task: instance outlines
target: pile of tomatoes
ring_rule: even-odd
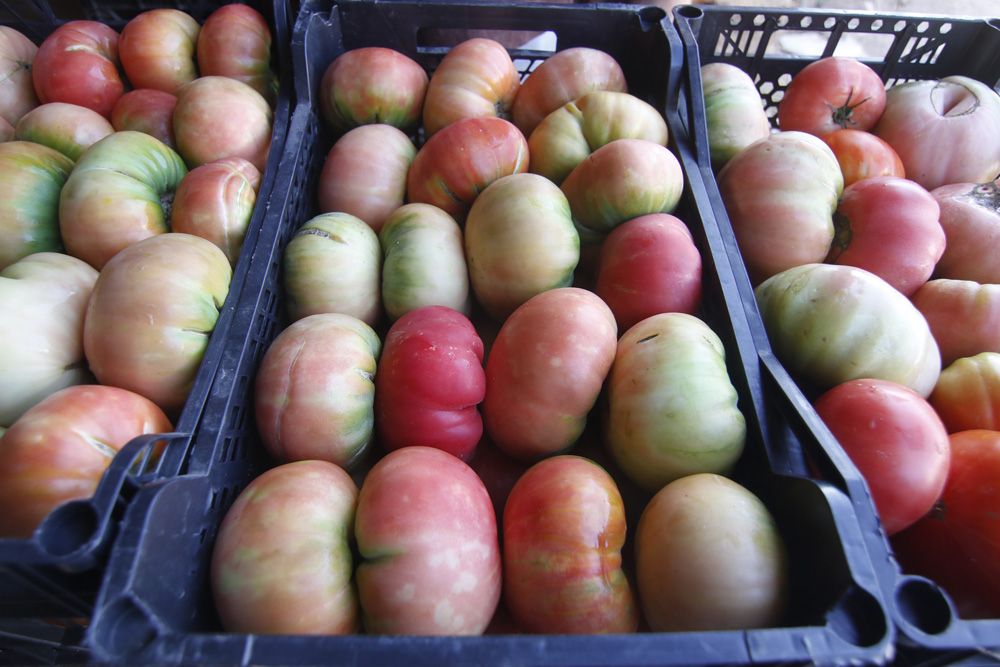
[[[987,85],[964,76],[905,83],[888,89],[871,67],[850,58],[830,57],[811,63],[793,77],[776,110],[780,131],[772,132],[751,77],[731,65],[716,63],[703,67],[705,104],[719,187],[775,352],[815,399],[816,410],[866,478],[884,527],[905,570],[933,578],[952,595],[962,616],[1000,617],[1000,494],[996,493],[1000,462],[1000,223],[1000,96]]]

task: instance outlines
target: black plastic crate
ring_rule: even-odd
[[[273,32],[273,65],[280,74],[281,87],[274,111],[271,148],[255,207],[244,241],[244,249],[234,269],[230,289],[185,406],[175,418],[173,433],[137,437],[128,443],[113,460],[91,499],[70,502],[54,510],[30,539],[0,539],[0,664],[10,658],[16,663],[50,654],[54,631],[68,638],[67,655],[55,657],[62,662],[78,654],[79,636],[93,607],[103,574],[103,567],[126,507],[139,488],[156,480],[176,476],[183,471],[189,446],[201,417],[234,319],[235,307],[249,270],[251,257],[264,221],[268,200],[276,179],[278,162],[284,147],[292,101],[289,10],[287,2],[260,2],[255,6],[267,19]],[[15,19],[3,22],[18,29],[38,44],[60,24],[73,18],[90,18],[87,14],[57,17],[45,0],[28,3],[3,3],[4,17],[9,13]],[[197,18],[201,21],[223,2],[201,3]],[[159,460],[152,457],[155,443],[166,440],[167,446]],[[106,21],[119,31],[124,21]],[[186,10],[186,3],[180,2],[170,6]]]
[[[735,478],[760,496],[776,517],[790,551],[792,596],[788,614],[779,627],[718,632],[652,633],[607,636],[499,635],[436,638],[359,635],[324,637],[224,634],[212,604],[208,568],[217,527],[237,494],[271,464],[260,443],[252,410],[255,371],[268,346],[286,324],[280,267],[284,247],[300,225],[316,214],[315,189],[320,170],[334,137],[320,120],[315,99],[326,66],[344,50],[375,44],[399,49],[432,71],[448,48],[422,41],[427,29],[482,29],[556,33],[558,48],[593,46],[612,54],[624,68],[631,91],[666,113],[674,153],[691,154],[674,105],[681,74],[680,40],[661,9],[619,5],[550,5],[486,1],[434,2],[347,0],[330,5],[329,1],[306,4],[292,34],[298,98],[274,191],[287,197],[272,201],[215,383],[184,476],[147,485],[129,506],[86,639],[96,659],[103,662],[174,664],[488,664],[692,664],[885,663],[893,657],[895,637],[847,490],[860,481],[853,469],[830,457],[806,429],[801,439],[783,416],[787,401],[760,365],[723,242],[697,174],[689,173],[677,215],[689,225],[703,259],[703,316],[726,345],[728,367],[747,420],[748,441]],[[551,52],[510,50],[524,72]],[[600,460],[615,476],[628,503],[634,493],[606,456]],[[630,520],[643,508],[632,506]]]
[[[680,110],[692,132],[691,142],[695,149],[688,167],[699,168],[708,199],[725,238],[726,248],[762,362],[793,409],[787,414],[801,432],[809,431],[833,457],[844,458],[843,450],[813,408],[809,399],[772,353],[746,271],[711,167],[700,72],[701,65],[717,61],[737,65],[754,79],[773,125],[777,125],[776,108],[793,76],[811,62],[825,56],[840,55],[845,34],[872,41],[885,51],[881,59],[858,58],[879,73],[887,87],[914,80],[927,80],[957,74],[973,77],[996,89],[1000,86],[1000,19],[987,20],[938,16],[876,14],[867,12],[688,6],[675,9],[675,19],[685,52],[685,73],[680,92]],[[876,513],[865,484],[852,497],[868,549],[893,620],[899,631],[900,662],[943,664],[971,654],[973,661],[1000,662],[1000,619],[962,620],[945,592],[925,578],[902,573]],[[768,48],[781,32],[808,33],[823,47],[813,56],[790,56]]]

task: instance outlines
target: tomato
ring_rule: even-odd
[[[888,92],[885,113],[873,131],[893,147],[900,157],[908,177],[929,190],[952,183],[983,183],[995,179],[1000,172],[1000,96],[988,86],[976,80],[960,76],[951,76],[940,80],[916,81],[895,86]]]
[[[636,632],[638,624],[638,606],[632,589],[622,569],[622,550],[627,530],[623,500],[613,478],[593,461],[579,456],[561,455],[536,463],[515,484],[505,505],[503,523],[504,597],[515,623],[525,631],[546,634],[617,633]]]
[[[935,279],[922,286],[912,297],[913,303],[927,321],[939,348],[943,366],[947,366],[957,359],[972,356],[985,351],[1000,352],[1000,284],[983,284],[965,280]]]
[[[175,94],[182,85],[194,80],[198,76],[195,52],[200,26],[190,15],[178,9],[162,8],[142,12],[128,22],[122,30],[119,43],[119,58],[132,87],[153,89]]]
[[[442,210],[427,204],[407,204],[397,209],[388,216],[379,234],[383,257],[381,293],[385,310],[390,319],[395,320],[407,312],[423,306],[442,305],[468,315],[470,308],[468,271],[466,263],[462,232],[455,220]]]
[[[59,212],[60,229],[67,252],[100,269],[118,252],[133,243],[169,231],[169,213],[164,208],[161,198],[171,195],[188,172],[181,157],[166,145],[149,135],[132,131],[114,133],[92,145],[76,164],[60,195]]]
[[[488,118],[466,118],[453,123],[429,139],[418,151],[408,172],[406,193],[408,202],[425,203],[437,206],[462,223],[477,195],[493,182],[505,176],[528,171],[528,142],[514,125],[502,119]]]
[[[471,208],[466,225],[464,242],[471,284],[478,301],[493,318],[501,321],[515,309],[532,297],[544,291],[570,285],[580,257],[580,240],[572,220],[568,203],[559,188],[543,177],[533,174],[516,174],[496,180],[480,194]]]
[[[32,64],[38,50],[34,43],[14,28],[7,26],[0,26],[0,119],[13,127],[23,115],[39,104],[34,90],[32,78]]]
[[[868,66],[854,58],[838,57],[826,57],[809,64],[793,77],[778,108],[779,125],[782,131],[803,131],[821,137],[842,128],[849,128],[865,131],[871,129],[879,120],[886,106],[886,93],[884,85],[878,74]]]
[[[72,159],[48,147],[28,141],[0,142],[0,269],[34,252],[61,250],[58,213],[60,192],[74,167]]]
[[[32,68],[34,88],[41,103],[54,102],[64,102],[87,107],[109,118],[114,105],[124,91],[124,84],[118,70],[118,32],[99,22],[77,20],[63,24],[50,34],[38,49]]]
[[[905,295],[910,296],[930,278],[935,266],[945,249],[945,234],[939,222],[939,207],[932,195],[914,182],[896,177],[870,177],[845,188],[835,216],[836,233],[827,262],[866,269],[882,278]]]
[[[821,391],[850,380],[866,378],[889,380],[909,387],[922,396],[929,396],[940,374],[941,357],[931,329],[921,313],[908,299],[878,276],[855,267],[824,264],[807,264],[783,271],[756,287],[757,304],[775,353],[798,379]]]
[[[303,224],[285,247],[283,259],[286,306],[289,318],[294,321],[310,315],[322,313],[343,313],[357,318],[369,325],[375,325],[381,317],[380,288],[381,254],[378,238],[372,229],[357,217],[344,213],[326,213],[315,217]]]
[[[840,129],[821,137],[827,143],[835,154],[843,174],[845,187],[864,179],[883,176],[905,177],[905,172],[901,159],[889,144],[870,132],[852,129]]]
[[[600,90],[589,92],[557,109],[544,118],[529,135],[530,170],[559,184],[583,161],[595,150],[617,139],[643,139],[665,146],[668,138],[667,126],[661,114],[651,105],[627,93]]]
[[[90,109],[70,104],[54,102],[39,106],[25,114],[18,122],[16,128],[16,139],[42,144],[59,151],[76,162],[88,147],[115,131],[112,125],[105,117]]]
[[[276,99],[278,86],[277,76],[270,69],[272,38],[268,23],[260,12],[246,4],[233,3],[222,5],[208,16],[198,34],[196,51],[198,68],[201,76],[223,76],[236,79],[252,87],[273,105]]]
[[[950,457],[947,430],[930,403],[911,389],[893,382],[870,379],[861,379],[840,384],[821,395],[815,403],[815,409],[866,480],[886,533],[892,535],[911,525],[929,511],[942,492],[948,472]]]
[[[645,617],[654,632],[737,630],[778,625],[787,605],[789,576],[786,550],[774,520],[769,511],[753,493],[735,482],[719,475],[704,473],[684,477],[667,485],[650,500],[643,511],[636,530],[636,580]]]
[[[428,138],[453,122],[468,118],[501,117],[508,115],[520,87],[520,76],[507,51],[500,43],[488,38],[477,37],[465,41],[453,47],[441,61],[429,81],[422,111],[424,129]]]
[[[719,170],[734,156],[753,143],[768,136],[772,130],[761,96],[750,76],[735,65],[719,62],[703,65],[700,69],[711,159],[714,167]]]
[[[442,306],[428,306],[408,312],[395,322],[387,333],[375,383],[375,419],[380,444],[389,451],[414,444],[439,448],[464,460],[470,459],[483,432],[482,419],[477,408],[486,394],[486,378],[483,368],[484,346],[471,322],[461,313]]]
[[[632,219],[615,228],[603,243],[596,283],[596,292],[609,306],[614,313],[620,331],[625,331],[642,319],[663,312],[683,312],[694,315],[700,306],[702,266],[701,256],[686,225],[679,218],[666,214],[652,214]]]
[[[501,592],[502,568],[498,532],[490,497],[480,479],[470,467],[457,458],[436,448],[413,446],[390,452],[370,470],[360,490],[354,530],[361,559],[356,576],[365,629],[371,634],[474,635],[483,634],[497,607]]]
[[[896,536],[892,544],[905,572],[926,576],[942,586],[952,599],[962,619],[995,618],[1000,616],[1000,494],[996,493],[997,481],[1000,477],[1000,431],[970,430],[951,435],[951,464],[943,493],[936,508],[911,528]]]
[[[732,158],[718,174],[720,192],[750,278],[756,284],[786,269],[804,264],[824,261],[834,237],[833,215],[843,190],[843,177],[835,156],[828,146],[816,137],[802,132],[781,132],[754,143]]]
[[[97,271],[84,262],[65,254],[50,252],[36,252],[10,265],[0,272],[0,311],[7,315],[0,319],[0,426],[8,426],[29,408],[50,394],[67,386],[92,382],[84,356],[82,332],[86,307],[98,275]]]
[[[246,231],[253,213],[257,192],[261,182],[261,174],[252,164],[241,158],[228,158],[197,167],[189,172],[180,182],[175,193],[171,215],[171,227],[173,231],[195,235],[211,241],[225,253],[231,264],[235,266],[241,251]]]
[[[221,522],[212,552],[210,582],[215,603],[223,628],[228,632],[262,634],[312,634],[333,635],[354,633],[359,630],[357,597],[352,582],[352,533],[358,490],[351,478],[341,468],[324,461],[304,461],[280,465],[264,472],[241,492]]]
[[[929,400],[940,416],[949,433],[977,429],[1000,430],[1000,352],[983,352],[972,356],[958,359],[944,369]]]
[[[561,186],[569,203],[576,223],[590,231],[603,234],[629,219],[652,213],[670,213],[677,207],[684,185],[684,176],[677,158],[664,145],[640,139],[617,139],[599,148],[585,159],[566,177]]]
[[[640,321],[621,336],[607,383],[608,408],[604,422],[604,439],[615,460],[629,478],[648,491],[655,492],[673,480],[698,472],[728,472],[739,458],[744,448],[746,433],[745,420],[737,405],[738,395],[728,375],[722,342],[709,326],[694,316],[682,313],[663,313]]]
[[[311,459],[328,461],[348,469],[360,460],[371,443],[374,424],[374,379],[381,343],[374,330],[356,318],[344,314],[326,313],[309,316],[295,322],[279,334],[268,348],[257,372],[254,401],[257,426],[263,445],[275,460],[284,462]]]
[[[545,60],[529,74],[518,91],[512,105],[511,112],[512,121],[526,136],[530,136],[539,123],[549,114],[589,92],[599,90],[627,93],[627,83],[621,67],[611,55],[597,49],[585,47],[572,47],[555,53]]]
[[[177,413],[185,403],[230,287],[232,269],[224,253],[207,240],[186,234],[166,233],[145,239],[122,250],[103,266],[89,301],[84,323],[84,351],[92,371],[100,383],[126,388],[149,398],[170,415]]]
[[[190,167],[196,166],[228,157],[240,157],[249,161],[260,171],[264,171],[270,147],[273,113],[265,99],[248,85],[230,78],[214,76],[203,76],[185,85],[178,90],[172,121],[178,150]]]
[[[487,384],[483,412],[486,429],[492,441],[507,454],[523,460],[537,459],[570,448],[580,436],[614,358],[617,330],[613,315],[605,303],[590,291],[568,287],[545,291],[526,301],[506,319],[491,350],[486,367]]]
[[[995,284],[1000,283],[1000,264],[996,260],[1000,247],[1000,178],[991,182],[982,184],[962,183],[942,186],[930,192],[939,203],[941,210],[940,222],[947,238],[945,251],[936,268],[937,277],[965,280]]]
[[[111,122],[116,131],[132,130],[150,134],[176,151],[176,145],[172,124],[173,112],[176,105],[176,96],[162,91],[147,89],[127,91],[114,105],[111,116]]]
[[[169,420],[155,404],[140,395],[119,388],[94,385],[76,385],[53,393],[23,414],[0,439],[0,536],[27,538],[50,512],[63,502],[91,497],[104,473],[119,449],[134,437],[149,433],[167,433],[172,428]]]
[[[403,132],[388,124],[371,124],[360,126],[348,131],[336,141],[326,157],[316,188],[320,212],[339,212],[351,214],[363,220],[378,233],[387,217],[404,203],[407,175],[417,149]]]

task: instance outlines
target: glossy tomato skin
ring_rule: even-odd
[[[390,452],[371,468],[361,487],[354,530],[361,559],[357,569],[357,583],[366,632],[374,634],[475,635],[484,633],[498,605],[501,592],[502,566],[495,514],[486,487],[471,468],[456,457],[433,447],[411,446]]]
[[[493,182],[505,176],[528,171],[529,157],[527,141],[521,132],[511,123],[502,118],[461,118],[430,138],[418,151],[407,174],[406,194],[408,202],[425,203],[437,206],[462,223],[477,195]]]
[[[627,93],[627,83],[623,72],[617,61],[610,55],[597,49],[585,47],[573,47],[556,52],[534,69],[518,90],[511,109],[512,120],[525,135],[529,137],[541,121],[552,112],[592,91],[602,90]]]
[[[142,12],[126,24],[120,36],[119,53],[122,65],[132,87],[153,89],[175,94],[181,86],[195,79],[198,75],[195,52],[200,26],[196,20],[181,10],[170,8],[160,8]]]
[[[224,517],[212,550],[211,589],[223,628],[229,632],[264,634],[313,634],[336,635],[359,631],[358,599],[351,580],[353,560],[351,546],[358,489],[346,471],[326,461],[301,461],[276,466],[261,474],[242,491]]]
[[[150,134],[176,151],[176,145],[172,122],[173,112],[176,105],[176,97],[168,92],[150,89],[138,89],[127,92],[116,102],[111,115],[111,123],[116,131],[132,130]]]
[[[167,433],[172,425],[161,409],[144,397],[127,390],[99,385],[75,385],[50,395],[23,414],[0,439],[0,536],[27,538],[55,507],[70,500],[90,498],[118,450],[134,437],[149,433]]]
[[[65,102],[89,108],[108,118],[116,101],[124,93],[124,84],[118,72],[118,33],[106,25],[92,21],[69,21],[58,28],[42,43],[35,57],[32,73],[35,90],[41,103],[54,102]]]
[[[967,280],[954,280],[941,278],[929,281],[912,296],[912,302],[925,318],[940,350],[942,365],[947,366],[957,359],[988,351],[1000,352],[1000,285],[979,283]]]
[[[417,151],[411,141],[403,132],[388,124],[368,124],[351,129],[338,139],[328,153],[316,187],[320,212],[339,212],[351,214],[363,220],[378,234],[387,218],[405,202],[407,174]]]
[[[105,118],[93,110],[81,106],[57,102],[53,102],[37,107],[23,116],[17,123],[15,139],[29,141],[48,146],[59,151],[74,161],[78,160],[84,151],[99,140],[114,132],[112,124]]]
[[[882,278],[905,295],[910,296],[930,278],[945,248],[945,234],[938,220],[940,209],[935,199],[917,183],[901,178],[886,176],[865,179],[845,188],[838,207],[835,222],[837,230],[827,261],[866,269]]]
[[[406,132],[414,130],[419,123],[428,84],[427,73],[414,61],[396,50],[380,47],[365,47],[346,51],[332,61],[325,71],[320,83],[320,109],[324,119],[334,130],[345,131],[360,125],[375,123],[389,124]]]
[[[890,380],[910,387],[922,396],[930,395],[940,373],[941,355],[927,321],[908,299],[878,276],[857,267],[822,264],[809,264],[785,270],[762,283],[755,290],[759,309],[775,353],[798,379],[821,391],[850,380],[868,378]]]
[[[21,117],[39,104],[34,88],[32,78],[32,66],[38,47],[29,39],[17,30],[8,26],[0,26],[0,119],[10,126],[14,126]]]
[[[942,586],[952,599],[961,617],[967,619],[1000,617],[1000,497],[996,492],[996,482],[1000,477],[1000,432],[985,430],[968,430],[950,435],[951,463],[943,493],[935,509],[909,529],[897,535],[893,541],[895,552],[905,572],[926,576]]]
[[[239,80],[249,85],[273,105],[276,98],[278,85],[277,76],[270,70],[272,37],[267,22],[261,13],[249,5],[233,3],[220,6],[205,21],[198,35],[196,51],[198,69],[201,76],[224,76]]]
[[[627,531],[624,506],[621,495],[612,477],[595,462],[579,456],[559,455],[534,464],[515,484],[506,502],[503,518],[504,556],[504,596],[515,622],[527,632],[548,634],[611,633],[635,632],[638,624],[638,606],[632,589],[622,569],[622,549]]]
[[[523,460],[533,460],[567,449],[579,438],[614,358],[617,330],[613,314],[601,299],[589,291],[570,287],[549,290],[532,297],[511,314],[504,323],[490,352],[486,369],[487,387],[483,410],[486,428],[491,440],[507,454]]]
[[[844,128],[821,137],[833,151],[840,165],[846,187],[858,181],[879,176],[893,176],[905,179],[905,171],[901,159],[889,144],[870,132]]]
[[[620,331],[625,331],[642,319],[663,312],[682,312],[694,315],[700,305],[702,267],[701,256],[686,225],[680,219],[668,214],[650,214],[627,221],[612,231],[602,245],[596,288],[596,292],[609,306],[614,313]]]
[[[408,312],[394,323],[387,333],[375,383],[375,419],[380,443],[389,451],[412,445],[422,445],[439,448],[467,461],[471,458],[484,429],[478,407],[486,394],[486,378],[483,368],[484,346],[471,322],[461,313],[443,306],[428,306]]]
[[[720,192],[750,278],[756,284],[784,270],[807,263],[824,261],[834,236],[833,216],[843,189],[843,177],[833,151],[818,138],[804,132],[779,132],[752,144],[729,160],[718,176]]]
[[[892,382],[862,378],[841,384],[823,394],[815,403],[816,411],[864,476],[886,532],[891,536],[911,525],[929,511],[943,490],[948,471],[950,457],[947,430],[930,403],[911,389]]]
[[[208,239],[224,252],[232,265],[236,265],[255,204],[257,191],[261,181],[261,174],[252,164],[241,158],[227,158],[199,166],[189,172],[181,181],[176,190],[171,215],[171,226],[174,231],[198,236]]]
[[[941,208],[940,222],[945,232],[947,240],[945,251],[936,268],[936,277],[966,280],[995,284],[1000,283],[1000,262],[995,261],[1000,251],[1000,178],[988,183],[960,183],[941,186],[931,192]]]
[[[452,48],[439,64],[430,79],[428,84],[422,112],[424,128],[428,138],[453,122],[467,118],[500,117],[508,116],[520,86],[520,76],[505,47],[492,39],[477,37],[466,40]]]
[[[886,103],[886,92],[881,78],[868,66],[853,58],[839,57],[826,57],[809,64],[793,77],[778,108],[779,125],[782,131],[803,131],[820,137],[842,128],[868,130],[875,126],[884,111]]]
[[[941,418],[949,433],[978,429],[1000,430],[1000,352],[983,352],[972,356],[958,359],[944,369],[929,400]]]

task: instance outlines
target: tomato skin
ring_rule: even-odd
[[[506,319],[491,349],[486,367],[487,387],[483,413],[487,431],[492,441],[507,454],[523,460],[537,459],[564,450],[574,444],[583,431],[588,414],[596,401],[615,354],[617,329],[612,312],[602,300],[591,292],[578,288],[568,287],[545,291],[529,299]]]
[[[504,559],[504,597],[514,621],[527,632],[551,634],[635,632],[638,625],[637,601],[622,568],[622,548],[627,530],[624,503],[613,478],[595,462],[580,456],[560,455],[535,464],[519,479],[510,492],[503,514]]]
[[[85,150],[91,145],[115,131],[112,124],[105,118],[93,110],[75,105],[60,103],[49,103],[37,107],[23,116],[17,123],[15,138],[48,146],[61,152],[72,160],[77,161]]]
[[[935,265],[945,250],[945,234],[939,222],[939,206],[931,194],[912,181],[890,176],[865,179],[845,188],[838,207],[835,222],[837,232],[827,261],[866,269],[882,278],[905,295],[911,295],[932,276]]]
[[[1000,352],[1000,285],[979,283],[966,280],[936,279],[929,281],[912,295],[912,302],[925,318],[938,345],[943,366],[947,366],[959,358],[972,356],[985,351]]]
[[[89,108],[108,118],[116,101],[124,93],[124,84],[118,72],[118,33],[106,25],[92,21],[81,20],[65,23],[48,36],[39,48],[32,67],[32,75],[35,89],[40,103],[55,102],[65,102]]]
[[[880,176],[893,176],[905,179],[905,170],[900,158],[890,145],[875,135],[865,131],[844,128],[821,137],[833,151],[841,167],[845,187],[862,180]]]
[[[1000,430],[1000,352],[983,352],[973,356],[958,359],[943,370],[936,386],[929,399],[950,433],[976,429]]]
[[[33,42],[17,30],[8,26],[0,26],[0,120],[4,121],[0,127],[13,127],[22,116],[39,104],[32,81],[32,64],[36,55],[38,48]]]
[[[387,332],[375,382],[375,413],[376,427],[381,444],[389,451],[412,445],[423,445],[439,448],[467,461],[471,458],[483,431],[482,419],[477,408],[486,395],[486,377],[483,368],[484,346],[471,322],[460,313],[444,306],[429,306],[410,311],[397,320]]]
[[[121,96],[112,110],[111,123],[116,131],[131,130],[144,132],[155,137],[176,151],[172,119],[177,100],[174,95],[161,91],[149,89],[136,89],[128,92]]]
[[[701,75],[711,158],[714,167],[719,170],[733,157],[749,145],[771,134],[771,126],[765,111],[760,94],[750,76],[738,67],[727,63],[718,62],[702,65]]]
[[[185,12],[170,8],[160,8],[142,12],[126,24],[121,33],[119,44],[119,53],[122,65],[131,84],[136,88],[148,88],[175,94],[181,86],[195,79],[198,75],[195,52],[200,28],[199,23]]]
[[[614,313],[620,331],[625,331],[641,320],[661,312],[682,312],[694,315],[700,305],[702,267],[701,256],[686,225],[680,219],[668,214],[650,214],[627,221],[612,231],[602,245],[600,261],[596,284],[596,292],[609,306]]]
[[[590,92],[601,90],[627,93],[627,84],[624,73],[616,60],[605,52],[588,47],[573,47],[555,53],[544,61],[531,73],[520,87],[514,99],[511,110],[512,121],[526,136],[530,136],[539,123],[552,112]]]
[[[274,104],[278,86],[277,76],[270,70],[272,37],[267,22],[261,13],[249,5],[233,3],[218,7],[205,21],[198,35],[196,52],[199,72],[203,76],[219,75],[237,79],[249,85],[267,99],[269,103]]]
[[[995,618],[1000,615],[1000,494],[996,493],[997,481],[1000,477],[1000,432],[985,430],[968,430],[950,435],[951,464],[943,494],[935,509],[909,529],[897,535],[893,541],[895,552],[905,572],[926,576],[942,586],[952,599],[962,618]]]
[[[936,268],[936,277],[976,281],[980,283],[1000,283],[1000,262],[995,261],[1000,252],[1000,178],[988,183],[963,183],[947,185],[934,189],[931,193],[938,202],[941,209],[940,222],[946,234],[947,242],[944,253]]]
[[[793,77],[778,108],[779,125],[782,131],[803,131],[820,137],[842,128],[868,130],[875,126],[884,111],[886,103],[886,92],[881,78],[868,66],[853,58],[827,57],[809,64]]]
[[[435,70],[428,83],[422,111],[425,133],[430,137],[451,123],[469,118],[503,117],[508,115],[520,88],[520,77],[505,47],[498,42],[487,38],[471,38],[457,45],[444,57]]]
[[[913,390],[893,382],[871,379],[861,379],[840,384],[819,397],[814,408],[866,479],[885,531],[891,536],[913,524],[929,511],[942,492],[948,472],[950,457],[947,432],[940,418],[929,403]]]

